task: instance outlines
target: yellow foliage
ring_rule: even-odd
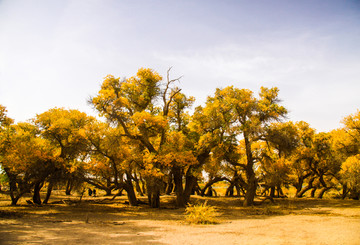
[[[165,128],[167,125],[167,120],[163,116],[157,115],[157,116],[145,111],[141,111],[143,112],[136,112],[132,117],[133,120],[135,125],[138,127],[142,127],[150,130],[151,129],[158,129]]]

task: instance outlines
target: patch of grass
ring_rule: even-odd
[[[284,210],[295,210],[299,208],[294,201],[290,200],[284,200],[284,201],[280,203],[280,207],[278,208],[281,208],[282,210],[286,209]]]
[[[283,210],[280,209],[273,206],[265,206],[263,209],[263,214],[266,215],[279,215],[283,214]]]
[[[267,206],[257,207],[250,207],[243,210],[245,214],[250,215],[264,215],[268,216],[277,215],[283,215],[284,213],[284,211],[283,210],[271,205],[265,205]]]
[[[218,215],[217,211],[216,211],[215,207],[207,205],[207,202],[206,202],[202,204],[189,205],[185,210],[186,216],[186,221],[191,224],[215,224],[219,222],[215,219]]]

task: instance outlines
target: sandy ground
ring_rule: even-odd
[[[218,207],[219,217],[219,224],[211,225],[190,225],[185,222],[184,209],[174,209],[171,203],[174,197],[166,197],[162,199],[164,205],[162,209],[151,209],[144,205],[136,207],[130,207],[124,203],[127,198],[119,197],[114,201],[106,200],[102,197],[94,198],[90,197],[84,198],[80,204],[68,203],[54,204],[38,207],[27,205],[22,201],[19,206],[13,207],[9,206],[10,202],[6,196],[0,194],[0,244],[182,244],[203,244],[207,245],[218,244],[360,244],[360,201],[347,200],[282,199],[270,204],[246,208],[241,207],[239,199],[235,198],[207,198],[209,204]],[[68,197],[58,195],[56,201],[63,200]],[[206,199],[194,196],[192,200],[203,201]]]

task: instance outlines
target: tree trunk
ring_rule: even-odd
[[[322,199],[322,198],[326,191],[327,191],[332,188],[328,186],[327,185],[324,179],[324,174],[322,173],[319,178],[320,184],[321,184],[323,188],[321,189],[319,195],[318,193],[318,198],[321,199]]]
[[[191,195],[196,195],[194,194],[199,195],[201,194],[201,189],[198,184],[197,179],[195,179],[195,182],[192,189]]]
[[[103,189],[106,191],[105,197],[106,196],[111,196],[112,194],[112,188],[113,190],[112,184],[110,179],[108,178],[106,181],[106,188]]]
[[[71,178],[70,177],[67,181],[67,183],[65,193],[67,195],[71,195],[72,187],[73,189],[73,183],[71,182],[73,182]]]
[[[20,196],[15,196],[17,197],[13,196],[11,198],[11,206],[13,206],[17,205],[18,199],[19,201]]]
[[[194,190],[197,186],[197,178],[191,174],[190,166],[186,174],[185,180],[186,180],[184,193],[184,197],[185,203],[188,203],[190,201],[190,197]]]
[[[167,185],[165,192],[166,195],[169,195],[173,192],[174,188],[174,184],[172,182],[168,182]]]
[[[138,205],[136,196],[133,185],[131,177],[132,176],[128,173],[126,173],[126,178],[124,188],[127,193],[128,201],[129,199],[129,204],[132,206],[136,206]]]
[[[254,160],[252,154],[251,145],[248,134],[245,130],[243,133],[244,138],[245,146],[247,161],[246,169],[247,183],[246,191],[245,195],[245,199],[243,203],[243,206],[251,206],[254,204],[254,200],[256,193],[257,186],[257,182],[253,167],[254,163]]]
[[[50,198],[53,187],[54,182],[51,180],[50,180],[47,190],[46,196],[43,202],[45,204],[47,204],[49,199]]]
[[[354,200],[359,200],[360,198],[360,192],[357,191],[353,188],[351,188],[350,192],[349,197]]]
[[[270,195],[269,196],[273,198],[275,197],[275,187],[273,186],[271,187],[270,188]]]
[[[147,190],[146,181],[140,177],[140,181],[142,184],[142,193],[147,193]]]
[[[156,177],[151,176],[146,179],[147,187],[147,189],[148,199],[150,207],[155,208],[160,208],[160,201],[161,183],[162,183],[161,179],[156,178]]]
[[[286,197],[284,194],[284,193],[280,185],[278,186],[277,187],[277,196],[282,198]]]
[[[105,189],[106,193],[105,196],[111,196],[112,194],[112,188],[107,188]]]
[[[313,183],[315,179],[315,177],[312,177],[309,181],[308,185],[299,192],[296,196],[297,197],[301,198],[307,191],[313,188]]]
[[[15,193],[17,188],[16,187],[16,183],[12,183],[14,182],[11,180],[10,181],[10,193],[11,201],[11,205],[14,206],[16,205],[18,200],[19,200],[20,196],[17,196]]]
[[[209,188],[214,184],[221,181],[228,180],[227,178],[223,177],[214,177],[214,178],[209,180],[201,191],[201,196],[204,196],[207,189],[208,188]]]
[[[349,192],[349,190],[347,186],[347,184],[342,184],[343,189],[342,190],[342,199],[345,199]]]
[[[126,183],[124,187],[125,191],[127,192],[127,196],[129,201],[130,206],[138,206],[138,204],[135,192],[132,184]]]
[[[144,194],[141,189],[139,182],[139,181],[137,178],[135,181],[135,185],[136,191],[140,196],[144,196]]]
[[[302,190],[304,182],[304,180],[311,176],[311,172],[309,173],[308,173],[302,176],[298,177],[298,183],[293,184],[296,189],[296,191],[295,196],[298,197],[298,195]]]
[[[269,187],[266,185],[264,184],[259,186],[262,188],[263,188],[261,192],[260,196],[267,196],[267,194]]]
[[[232,197],[234,196],[234,188],[235,184],[232,182],[231,182],[226,191],[225,196]]]
[[[243,206],[245,207],[249,206],[253,206],[254,204],[254,200],[256,193],[257,186],[257,182],[256,179],[255,174],[252,169],[252,171],[248,171],[250,172],[250,176],[248,178],[248,185],[246,189],[245,198],[244,203],[243,201]]]
[[[320,191],[318,195],[318,198],[321,199],[322,199],[324,194],[329,190],[332,188],[330,187],[323,187]]]
[[[214,191],[212,187],[213,186],[209,186],[209,189],[208,187],[206,194],[205,192],[205,196],[210,197],[214,196],[213,195],[213,191]]]
[[[33,198],[33,202],[36,204],[41,205],[42,201],[41,203],[40,191],[42,186],[41,182],[37,182],[36,184],[35,182],[34,189]]]
[[[311,192],[310,197],[313,198],[315,197],[315,193],[317,189],[318,188],[314,187]]]
[[[16,195],[15,192],[17,192],[17,188],[16,183],[9,175],[7,172],[8,177],[9,177],[10,193],[11,201],[11,205],[14,206],[16,205],[18,201],[21,196],[20,194]]]
[[[296,186],[296,191],[295,196],[298,196],[298,194],[302,189],[304,179],[301,177],[298,178],[298,183],[294,184],[295,188]]]
[[[140,182],[136,174],[136,172],[134,172],[134,176],[133,179],[135,182],[135,187],[136,191],[140,196],[144,196],[144,194],[141,189],[140,184]]]
[[[176,201],[176,206],[179,207],[185,207],[187,203],[186,202],[184,194],[184,191],[182,177],[183,177],[182,170],[178,167],[173,167],[172,172],[175,185]]]
[[[244,190],[243,192],[242,188],[239,183],[235,183],[235,188],[237,192],[237,197],[240,197],[241,195],[241,190],[244,194]]]
[[[8,168],[4,168],[4,170],[9,180],[10,193],[11,201],[11,205],[14,206],[16,205],[20,197],[20,195],[16,195],[15,192],[17,192],[16,177],[16,175],[11,174],[10,169]]]
[[[173,178],[174,180],[173,171],[172,169],[171,172],[168,174],[166,184],[165,193],[166,195],[170,195],[174,190],[174,185],[175,187],[174,183]]]
[[[149,193],[148,194],[148,199],[150,207],[155,208],[160,208],[160,191],[157,191],[153,190]]]

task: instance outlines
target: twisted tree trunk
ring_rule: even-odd
[[[40,182],[36,182],[34,186],[33,201],[36,204],[41,205],[42,201],[41,203],[40,191],[42,186],[42,183]]]
[[[299,192],[296,196],[297,197],[301,198],[307,191],[313,188],[313,183],[315,179],[315,177],[312,177],[309,181],[308,185]]]
[[[55,182],[51,180],[49,183],[47,190],[46,196],[43,202],[45,204],[47,204],[49,199],[50,198],[54,183]]]
[[[161,190],[162,180],[158,178],[153,176],[150,176],[146,178],[147,190],[148,199],[150,207],[155,208],[160,208],[160,194]]]

